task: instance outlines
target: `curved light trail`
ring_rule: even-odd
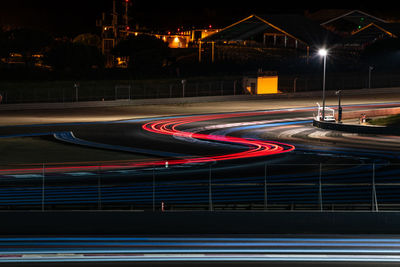
[[[197,122],[243,117],[247,117],[262,115],[274,115],[300,111],[311,111],[315,108],[305,107],[306,108],[284,109],[250,112],[243,112],[223,114],[184,116],[161,118],[157,120],[145,123],[141,128],[147,131],[162,135],[170,135],[176,137],[190,138],[200,140],[205,140],[218,143],[223,143],[240,145],[247,148],[247,150],[231,154],[215,155],[209,155],[200,157],[182,156],[174,156],[163,159],[151,161],[135,161],[120,163],[109,163],[100,165],[102,170],[128,169],[138,167],[145,167],[164,166],[167,160],[169,166],[194,163],[203,163],[228,160],[267,156],[279,154],[292,151],[296,148],[294,145],[271,141],[266,141],[261,138],[242,138],[229,136],[218,134],[206,134],[188,131],[178,130],[183,125]],[[99,165],[94,165],[89,164],[85,165],[80,165],[46,166],[46,172],[81,171],[99,170]],[[0,170],[0,174],[13,173],[41,173],[44,169],[40,166],[37,167],[26,168],[4,169]],[[385,107],[398,106],[399,103],[379,103],[377,104],[365,104],[344,106],[343,109],[364,108],[380,108]],[[123,121],[104,122],[109,124],[136,122],[139,120],[125,120]],[[44,134],[24,134],[20,136],[42,135]],[[146,119],[140,119],[139,121],[149,121]],[[67,124],[71,126],[77,124]]]
[[[144,130],[158,134],[193,138],[211,141],[228,143],[240,145],[248,148],[244,151],[228,154],[193,157],[190,156],[177,158],[149,161],[108,164],[101,164],[101,170],[123,169],[139,167],[145,167],[164,166],[168,161],[168,166],[193,163],[203,163],[227,160],[242,159],[274,155],[292,151],[296,148],[292,145],[273,141],[267,141],[256,139],[241,138],[222,135],[195,133],[176,129],[183,125],[196,122],[241,117],[263,115],[271,113],[282,113],[286,111],[270,111],[252,112],[225,114],[203,115],[162,119],[145,123],[142,127]],[[94,169],[99,169],[99,165],[88,165],[84,166],[81,165],[77,166],[46,166],[46,172],[73,171],[86,171]],[[31,167],[33,168],[15,169],[5,169],[1,170],[0,174],[11,173],[38,173],[44,170],[40,167]]]
[[[202,121],[206,121],[218,119],[223,119],[237,117],[261,115],[266,113],[264,112],[260,112],[256,113],[240,113],[228,114],[206,115],[191,117],[186,117],[167,120],[152,121],[143,125],[142,128],[147,131],[159,134],[192,138],[220,142],[225,142],[247,146],[249,148],[244,151],[236,153],[220,155],[185,159],[186,163],[200,163],[225,160],[240,159],[273,155],[292,151],[296,148],[292,145],[276,142],[227,136],[220,135],[206,134],[178,130],[177,128],[182,125]],[[178,164],[183,163],[182,160],[171,160],[170,164]],[[155,165],[160,164],[158,161]],[[164,161],[160,163],[164,165]]]
[[[296,152],[284,158],[282,164],[268,160],[268,205],[289,205],[295,200],[298,205],[318,205],[318,177],[321,165],[305,164],[306,160],[302,161],[300,171],[280,171],[293,165],[289,160],[300,158],[313,159],[314,155],[323,157],[351,159],[355,162],[336,169],[324,168],[322,173],[324,204],[354,203],[362,205],[371,203],[371,183],[372,161],[375,165],[374,172],[379,204],[398,204],[398,169],[386,165],[392,158],[398,160],[398,154],[394,151],[381,151],[377,148],[360,148],[328,147],[307,143],[309,133],[291,138],[298,131],[293,131],[293,127],[312,128],[308,112],[312,109],[301,108],[220,114],[163,117],[159,118],[108,122],[107,124],[127,124],[111,129],[117,133],[122,130],[127,132],[126,142],[137,136],[147,143],[137,147],[125,147],[122,141],[118,145],[106,143],[108,139],[92,140],[83,134],[83,139],[76,138],[71,132],[56,132],[47,129],[42,135],[65,135],[63,139],[70,138],[72,143],[106,149],[111,149],[155,155],[159,158],[145,161],[104,162],[100,165],[94,162],[78,162],[61,165],[34,165],[4,169],[0,170],[1,180],[4,184],[13,183],[14,187],[5,187],[0,190],[0,205],[40,205],[45,198],[46,205],[85,204],[89,205],[98,203],[112,205],[116,203],[133,203],[146,206],[163,201],[171,205],[208,205],[210,200],[209,186],[212,186],[212,203],[218,205],[229,203],[265,203],[266,163],[261,172],[236,173],[241,164],[217,166],[229,166],[229,170],[222,170],[213,169],[212,184],[208,181],[212,164],[201,164],[240,159],[259,159],[240,162],[256,164],[266,160],[262,157],[293,151],[295,146],[266,140],[284,140],[280,137],[285,133],[284,139],[296,144]],[[189,148],[200,148],[204,150],[217,147],[216,152],[197,153],[197,156],[170,152],[178,149],[174,147],[174,138],[190,143]],[[200,163],[198,168],[183,168],[184,171],[193,171],[197,176],[186,173],[187,177],[181,181],[177,175],[179,167],[164,173],[166,160],[170,166],[182,164],[191,167],[191,163]],[[103,182],[103,177],[121,178],[126,177],[146,177],[150,179],[132,182],[116,183],[90,183],[97,178]],[[81,178],[86,184],[62,184],[52,185],[51,180],[68,181]],[[152,181],[151,176],[157,169],[157,186]],[[36,182],[46,178],[46,188]],[[165,145],[166,149],[157,147],[158,143]],[[336,141],[344,139],[334,136]]]

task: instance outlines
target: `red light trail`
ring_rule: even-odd
[[[231,143],[247,146],[247,150],[235,153],[218,155],[214,155],[198,157],[175,158],[151,161],[137,162],[134,161],[126,163],[97,165],[59,166],[50,166],[46,167],[46,172],[86,171],[102,169],[104,170],[127,169],[137,167],[141,167],[164,166],[168,161],[168,166],[191,163],[203,163],[228,160],[241,159],[274,155],[292,151],[296,148],[292,145],[276,142],[227,136],[207,134],[188,132],[176,129],[183,125],[196,122],[239,117],[254,116],[267,114],[264,112],[249,112],[247,113],[238,113],[226,114],[206,115],[192,116],[170,119],[163,119],[146,123],[142,127],[143,130],[158,134],[185,137],[211,141]],[[40,167],[31,167],[33,168],[15,169],[4,169],[0,171],[0,174],[40,173],[44,169]]]
[[[260,112],[256,113],[238,113],[228,114],[206,115],[191,117],[187,117],[169,120],[160,120],[147,123],[142,126],[143,129],[158,134],[170,135],[213,141],[225,142],[238,144],[248,146],[250,149],[237,153],[214,156],[203,157],[186,159],[188,163],[199,163],[225,160],[240,159],[273,155],[291,151],[295,149],[294,145],[285,144],[276,142],[235,137],[214,135],[188,132],[177,130],[177,127],[186,124],[195,122],[237,117],[261,115],[266,113],[264,112]],[[176,164],[173,159],[169,164]]]

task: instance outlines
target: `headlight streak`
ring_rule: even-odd
[[[43,238],[29,237],[14,237],[0,238],[0,262],[91,262],[111,262],[115,261],[150,262],[166,261],[171,262],[177,261],[184,262],[249,262],[253,261],[268,262],[394,262],[400,262],[399,249],[399,238],[369,238],[346,236],[339,236],[335,238],[304,237],[272,238],[259,238],[207,237],[201,238],[189,237],[82,237],[47,237]]]

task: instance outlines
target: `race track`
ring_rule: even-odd
[[[35,266],[41,264],[55,264],[63,266],[68,266],[74,263],[80,266],[92,266],[92,264],[103,264],[111,266],[128,264],[138,266],[153,266],[157,263],[164,266],[175,266],[179,264],[201,266],[223,266],[229,264],[236,266],[346,266],[357,264],[361,266],[382,266],[383,262],[389,266],[396,266],[400,261],[399,238],[382,236],[339,236],[292,236],[278,237],[274,236],[242,237],[217,237],[213,236],[201,237],[196,236],[174,237],[133,237],[127,236],[119,237],[14,237],[0,238],[0,262],[12,266],[27,264]]]
[[[54,136],[56,140],[76,145],[148,155],[156,159],[94,164],[65,164],[23,167],[7,166],[0,170],[3,186],[0,193],[0,205],[15,208],[37,207],[46,208],[102,208],[159,209],[162,202],[169,209],[266,209],[292,209],[298,207],[302,209],[322,209],[334,207],[346,210],[349,206],[361,209],[388,208],[400,204],[398,179],[400,172],[398,164],[400,144],[396,136],[350,134],[319,129],[312,126],[313,108],[300,108],[164,117],[93,123],[79,123],[2,127],[0,133],[2,137],[31,136]],[[369,109],[399,106],[399,102],[383,104],[344,106],[345,110]]]

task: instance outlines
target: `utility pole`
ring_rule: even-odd
[[[341,90],[336,91],[335,93],[338,97],[338,117],[337,121],[340,123],[342,119],[342,113],[341,98]]]
[[[368,87],[370,90],[371,86],[371,73],[374,68],[373,66],[369,66],[369,70],[368,81]]]

